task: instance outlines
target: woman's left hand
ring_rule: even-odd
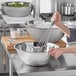
[[[57,58],[63,54],[64,52],[65,51],[61,48],[56,48],[54,49],[50,49],[48,53],[54,57]]]

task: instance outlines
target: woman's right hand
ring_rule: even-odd
[[[61,24],[61,16],[59,12],[55,12],[52,17],[51,20],[52,21],[54,21],[57,26],[60,22]]]
[[[54,21],[56,26],[65,34],[69,37],[70,37],[70,29],[61,22],[61,15],[57,12],[55,12],[52,17],[51,20],[52,21]]]

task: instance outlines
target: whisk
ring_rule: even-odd
[[[37,47],[41,47],[34,51],[36,52],[42,52],[44,50],[41,51],[41,49],[45,46],[49,39],[50,33],[50,28],[52,27],[49,27],[47,31],[46,30],[43,36],[40,40],[37,45]],[[55,25],[54,24],[54,21],[51,21],[51,26]]]

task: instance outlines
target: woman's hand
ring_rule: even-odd
[[[63,54],[64,53],[64,49],[62,48],[57,48],[55,49],[50,49],[48,53],[54,57],[57,58]]]
[[[54,13],[51,19],[51,21],[54,21],[56,26],[65,34],[69,37],[70,37],[70,29],[61,22],[61,15],[57,12],[55,13]]]
[[[56,25],[61,22],[61,17],[60,13],[56,12],[55,12],[52,17],[51,20],[52,21],[54,21]]]

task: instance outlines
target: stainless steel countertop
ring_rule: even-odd
[[[26,73],[19,75],[22,76],[76,76],[76,70],[69,70],[65,71],[53,71],[49,72],[51,71],[45,72],[39,72],[24,74]]]
[[[59,57],[58,59],[52,58],[53,59],[49,62],[50,63],[44,66],[40,66],[34,67],[26,64],[22,61],[20,59],[18,56],[19,55],[14,54],[16,55],[12,55],[12,59],[13,65],[16,70],[17,73],[22,73],[20,74],[25,73],[38,72],[52,71],[59,70],[65,70],[63,69],[67,67],[67,66],[65,62],[65,60],[63,56]]]
[[[27,65],[20,60],[18,56],[19,55],[13,55],[14,57],[13,61],[13,65],[15,69],[17,72],[18,75],[19,73],[19,76],[76,76],[76,67],[74,66],[69,67],[66,65],[64,57],[62,56],[57,59],[53,59],[52,62],[51,60],[49,64],[45,66],[35,67],[34,67]]]

